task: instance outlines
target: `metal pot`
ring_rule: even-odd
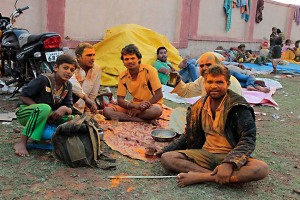
[[[167,129],[155,129],[157,130],[153,130],[151,133],[152,138],[156,141],[161,142],[169,142],[171,141],[176,137],[177,133],[175,131]]]

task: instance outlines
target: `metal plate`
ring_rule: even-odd
[[[157,141],[162,142],[166,142],[174,140],[172,139],[178,134],[175,131],[167,129],[155,129],[157,130],[153,130],[151,133],[152,138]]]

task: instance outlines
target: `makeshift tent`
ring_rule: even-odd
[[[126,70],[121,59],[121,51],[126,45],[131,44],[135,44],[139,49],[142,55],[142,63],[147,64],[153,65],[156,59],[156,51],[158,47],[163,46],[167,47],[168,53],[168,61],[171,62],[175,69],[178,69],[178,66],[182,59],[179,54],[177,49],[170,43],[166,37],[158,33],[144,27],[134,24],[125,24],[108,29],[102,41],[94,45],[96,53],[95,63],[101,67],[102,69],[101,85],[108,86],[116,86],[118,82],[118,76],[122,71]]]

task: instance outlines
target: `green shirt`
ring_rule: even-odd
[[[170,69],[171,68],[167,65],[170,64],[171,66],[171,63],[167,61],[168,62],[163,62],[159,60],[156,60],[154,63],[154,67],[158,72],[158,76],[160,80],[161,84],[166,85],[167,85],[167,84],[169,80],[169,76],[163,73],[159,72],[159,70],[163,67],[168,68],[166,69]]]

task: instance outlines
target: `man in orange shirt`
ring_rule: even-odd
[[[117,94],[117,99],[118,105],[110,104],[108,107],[104,108],[103,113],[106,118],[110,119],[114,116],[118,117],[120,121],[135,121],[140,122],[145,121],[150,122],[158,118],[162,113],[162,100],[163,96],[161,87],[162,86],[158,77],[158,74],[155,68],[149,65],[141,64],[141,60],[142,56],[137,47],[133,44],[129,44],[123,48],[121,54],[121,58],[127,70],[126,70],[120,74],[119,78]],[[128,91],[133,98],[131,101],[124,100]]]

